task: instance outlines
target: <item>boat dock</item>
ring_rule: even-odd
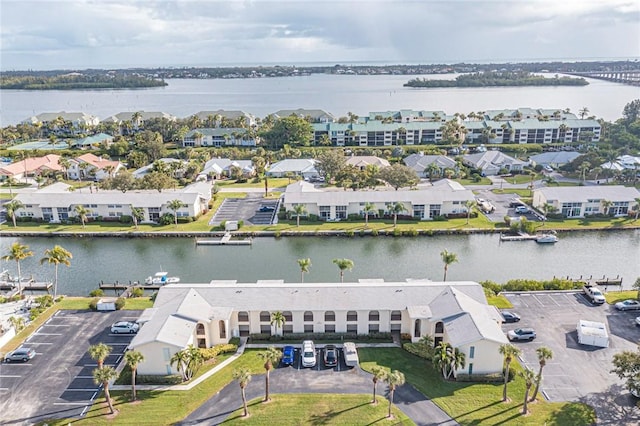
[[[117,281],[114,283],[105,283],[101,281],[98,287],[102,290],[124,291],[130,288],[137,287],[141,288],[145,290],[157,290],[163,286],[159,284],[149,284],[137,282],[133,282],[129,281],[128,283],[121,283]]]
[[[575,282],[601,286],[605,287],[610,285],[613,286],[622,286],[622,277],[618,276],[614,278],[610,278],[603,275],[602,278],[595,278],[591,275],[587,277],[588,276],[581,276],[577,278],[568,276],[564,277],[556,277],[560,279],[564,279]],[[553,278],[556,279],[555,275]]]
[[[525,234],[513,235],[505,235],[501,234],[500,236],[500,240],[503,241],[522,241],[531,240],[535,240],[539,237],[536,235]]]
[[[230,239],[232,238],[231,233],[226,232],[222,238],[218,239],[196,239],[196,245],[252,245],[252,238],[245,239],[235,240]]]
[[[0,282],[0,291],[10,291],[15,290],[19,292],[27,290],[34,291],[49,291],[53,287],[53,283],[49,282],[43,282],[30,281],[26,282],[17,283],[11,282]]]

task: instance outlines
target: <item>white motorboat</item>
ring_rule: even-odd
[[[167,272],[156,272],[154,276],[150,276],[145,279],[145,284],[162,285],[172,283],[178,283],[181,279],[178,277],[169,277]]]
[[[536,236],[535,240],[537,243],[546,244],[552,244],[558,242],[558,238],[556,235],[552,234],[541,234],[537,236]]]

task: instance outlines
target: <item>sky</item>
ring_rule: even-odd
[[[0,0],[0,70],[160,67],[326,63],[382,63],[395,64],[564,60],[635,59],[640,57],[640,1],[636,0],[362,0],[341,1],[325,0],[192,0]]]

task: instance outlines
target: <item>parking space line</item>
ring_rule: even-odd
[[[544,307],[545,305],[535,296],[537,295],[532,295],[532,296],[540,305]]]
[[[1,388],[0,387],[0,391],[9,391],[9,388],[3,388],[5,387]]]
[[[74,378],[83,379],[93,379],[93,376],[77,376]]]
[[[65,389],[65,391],[80,392],[94,392],[100,390],[98,389],[93,388],[91,389],[73,388],[69,388]]]
[[[53,405],[76,405],[85,406],[91,403],[92,402],[64,402],[62,403],[53,403]]]
[[[45,336],[61,336],[64,334],[60,333],[44,333],[36,332],[38,333],[34,333],[34,335]]]
[[[84,364],[84,367],[98,367],[98,365],[96,364]],[[110,366],[114,367],[118,364],[107,363],[103,363],[104,366]]]
[[[42,326],[55,327],[69,327],[72,325],[68,324],[45,324]]]
[[[34,364],[28,363],[16,363],[18,364],[11,363],[12,366],[31,366]]]
[[[0,375],[0,378],[19,378],[23,376],[17,375]]]

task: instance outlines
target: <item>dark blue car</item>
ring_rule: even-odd
[[[294,347],[292,346],[285,346],[283,349],[283,354],[282,361],[283,365],[292,365],[294,362]]]

